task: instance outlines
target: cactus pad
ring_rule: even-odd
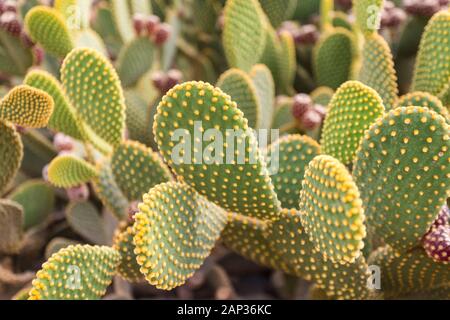
[[[369,229],[397,251],[404,251],[416,246],[421,238],[429,230],[448,194],[450,170],[448,163],[450,152],[449,125],[445,121],[443,117],[426,108],[416,107],[402,108],[392,110],[382,118],[378,119],[371,127],[364,138],[356,157],[353,174],[361,194]]]
[[[314,72],[318,85],[323,86],[327,86],[333,89],[337,89],[339,86],[350,78],[353,61],[354,49],[354,41],[353,36],[348,30],[341,28],[337,28],[331,32],[324,34],[314,48],[313,61]]]
[[[55,196],[53,188],[47,183],[41,180],[30,180],[25,182],[15,189],[13,193],[9,197],[9,198],[22,206],[24,215],[23,229],[27,230],[44,222],[53,211],[54,210]]]
[[[135,216],[134,233],[135,231],[134,243],[136,247],[135,252],[137,256],[137,261],[141,267],[140,271],[144,274],[148,282],[160,289],[170,290],[182,284],[200,267],[204,260],[208,256],[226,223],[226,216],[224,211],[210,202],[187,185],[179,183],[165,183],[157,186],[144,195],[143,203],[139,205],[139,211]]]
[[[159,156],[159,155],[146,146],[134,141],[123,141],[114,151],[111,161],[111,167],[116,181],[125,196],[130,200],[141,200],[143,195],[149,191],[154,186],[160,183],[170,181],[172,178],[170,171]]]
[[[450,12],[446,11],[441,11],[434,15],[430,20],[426,27],[422,37],[416,63],[416,67],[412,87],[414,91],[425,91],[437,96],[443,94],[447,91],[450,84],[450,56],[448,53],[450,49],[450,32],[448,32],[450,25]]]
[[[136,254],[134,253],[135,247],[133,241],[134,234],[133,227],[126,222],[122,222],[119,227],[116,231],[114,237],[114,243],[113,247],[120,253],[121,257],[121,262],[118,268],[119,275],[128,281],[133,282],[137,282],[143,279],[144,277],[140,270],[140,266],[136,260]]]
[[[305,170],[309,162],[316,156],[321,153],[319,144],[314,140],[306,136],[301,135],[288,135],[281,138],[270,146],[267,153],[267,162],[270,162],[270,166],[278,170],[271,176],[279,201],[280,200],[282,208],[298,208],[298,199]]]
[[[109,61],[99,53],[91,49],[85,48],[79,48],[71,51],[65,59],[61,71],[62,82],[69,98],[72,104],[76,109],[78,114],[84,122],[88,124],[97,135],[111,145],[117,145],[121,141],[125,124],[125,106],[123,94],[119,79],[116,72]]]
[[[390,246],[380,248],[373,252],[369,260],[369,264],[381,267],[381,287],[386,298],[394,298],[402,294],[422,291],[437,288],[445,284],[450,282],[450,269],[448,264],[441,263],[437,263],[427,256],[423,249],[417,248],[403,254],[397,254]]]
[[[270,0],[260,0],[261,5],[263,9],[270,21],[273,27],[277,28],[284,21],[289,19],[291,14],[296,7],[298,1],[288,0],[280,0],[276,1]]]
[[[300,194],[300,209],[302,213],[301,219],[304,227],[314,245],[324,256],[335,262],[353,263],[361,254],[366,234],[364,223],[364,213],[358,189],[346,167],[337,160],[327,155],[319,155],[310,162],[306,170]]]
[[[234,212],[268,219],[273,218],[278,214],[280,208],[275,192],[253,134],[249,128],[242,112],[230,98],[219,89],[215,88],[209,84],[201,82],[189,82],[176,86],[165,95],[158,107],[154,125],[154,134],[161,153],[171,168],[189,184],[211,201],[224,208]],[[197,136],[202,132],[206,134],[210,128],[216,140],[212,148],[211,143],[211,137],[203,136],[203,143]],[[178,139],[182,141],[175,145],[174,133],[179,134]],[[198,153],[200,147],[206,151]],[[223,136],[223,145],[219,140]],[[220,146],[214,146],[218,141]]]
[[[250,72],[250,76],[253,82],[255,88],[259,103],[260,107],[260,119],[258,128],[265,129],[270,129],[272,121],[274,110],[275,86],[273,78],[271,73],[269,69],[263,64],[258,64],[253,67]]]
[[[344,84],[337,90],[330,103],[328,112],[325,119],[321,143],[324,153],[331,155],[345,164],[349,164],[353,161],[356,151],[365,132],[376,119],[383,115],[384,111],[383,103],[379,95],[372,89],[356,81],[349,81]]]
[[[233,68],[222,74],[218,80],[217,85],[222,91],[230,95],[237,104],[239,109],[244,113],[244,117],[248,120],[248,123],[251,128],[258,128],[260,123],[261,113],[261,107],[257,92],[251,78],[244,72],[238,69]]]
[[[64,19],[61,13],[55,9],[43,6],[36,6],[28,12],[25,18],[25,25],[28,32],[32,39],[39,44],[48,52],[58,57],[63,58],[73,49],[74,44]]]
[[[74,231],[85,239],[94,244],[104,245],[108,243],[105,229],[103,223],[103,221],[96,207],[89,202],[72,202],[66,207],[65,212],[67,222]]]
[[[48,127],[56,131],[61,132],[74,138],[82,141],[82,134],[77,123],[75,111],[68,101],[58,80],[45,71],[39,70],[34,70],[29,72],[24,80],[24,84],[45,91],[53,98],[54,104],[54,110],[49,120]]]
[[[110,166],[110,161],[104,160],[98,163],[96,167],[98,173],[96,177],[92,180],[92,184],[96,194],[106,208],[120,220],[124,220],[127,216],[128,208],[129,204],[126,198],[121,191],[116,182]]]
[[[21,126],[33,128],[40,128],[46,126],[53,112],[54,104],[52,97],[42,90],[36,89],[26,85],[21,85],[13,88],[0,102],[0,119],[6,120]]]
[[[394,108],[398,95],[397,77],[394,67],[393,57],[389,46],[381,35],[374,33],[366,36],[362,53],[362,64],[358,79],[363,83],[378,92],[387,110]]]
[[[414,106],[425,107],[438,113],[442,115],[446,119],[450,122],[450,116],[449,112],[446,107],[445,108],[440,99],[426,92],[412,92],[407,94],[400,97],[397,103],[397,107],[403,107]]]
[[[43,265],[41,270],[36,275],[36,279],[32,281],[33,286],[30,292],[29,300],[91,300],[100,299],[105,293],[112,280],[115,271],[120,261],[120,257],[119,253],[111,248],[107,247],[84,245],[71,246],[62,249],[50,257]]]
[[[0,120],[0,157],[3,161],[0,161],[0,195],[9,184],[15,176],[19,168],[22,161],[23,155],[23,145],[19,134],[15,129],[13,125],[7,122]]]
[[[11,200],[0,199],[0,254],[17,254],[21,248],[23,235],[23,211],[20,205]]]
[[[356,18],[356,22],[360,30],[365,33],[372,33],[377,31],[380,27],[381,15],[382,9],[383,11],[384,0],[353,0],[353,6]]]
[[[53,184],[58,187],[67,188],[78,186],[89,181],[97,176],[97,171],[92,165],[85,161],[81,159],[71,155],[63,155],[55,158],[50,164],[48,170],[48,175],[49,181]]]
[[[264,50],[266,37],[264,29],[264,14],[258,0],[231,0],[226,3],[224,11],[224,19],[223,42],[226,57],[230,66],[241,69],[246,72],[250,70],[253,65],[257,63]]]

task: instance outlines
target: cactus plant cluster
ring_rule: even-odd
[[[238,0],[55,1],[51,6],[32,2],[0,0],[0,217],[0,266],[15,257],[10,273],[32,270],[36,276],[14,291],[16,299],[102,299],[124,280],[180,294],[205,270],[210,270],[211,285],[225,288],[217,297],[238,295],[239,283],[234,288],[215,258],[217,251],[232,252],[258,265],[310,283],[309,299],[357,299],[450,298],[450,12],[445,0],[426,5],[416,1],[356,0],[352,1]]]

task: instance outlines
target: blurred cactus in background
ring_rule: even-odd
[[[124,299],[119,283],[129,281],[127,298],[227,298],[378,299],[450,299],[450,13],[447,1],[327,0],[177,0],[25,1],[0,0],[0,219],[0,299]],[[378,276],[380,287],[371,283]]]

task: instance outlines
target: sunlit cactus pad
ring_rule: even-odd
[[[58,157],[53,160],[49,166],[48,171],[48,177],[51,183],[59,187],[68,188],[78,186],[89,181],[89,180],[94,178],[97,174],[96,169],[92,165],[85,161],[71,155],[64,155]]]
[[[137,263],[135,251],[134,253],[135,247],[133,241],[134,235],[133,226],[123,221],[116,231],[114,237],[114,248],[120,253],[121,257],[121,261],[118,268],[118,272],[120,276],[127,280],[131,282],[137,282],[143,279],[144,275],[140,271],[140,265]]]
[[[247,120],[235,102],[219,89],[202,82],[188,82],[181,85],[176,86],[165,95],[159,105],[154,125],[154,133],[160,150],[164,158],[171,168],[189,184],[211,201],[231,211],[268,219],[275,217],[279,211],[279,203],[272,184],[253,135],[250,130]],[[214,134],[222,136],[222,141],[230,146],[234,144],[234,149],[226,148],[221,143],[216,153],[214,146],[210,144]],[[209,129],[212,135],[203,137],[205,141],[196,141],[198,135],[204,132],[206,135]],[[173,142],[174,133],[176,138],[177,143]],[[204,152],[198,152],[199,148],[203,148]]]
[[[16,174],[18,170],[23,157],[23,146],[20,137],[19,133],[16,132],[13,125],[7,122],[0,120],[0,139],[2,142],[0,145],[0,156],[2,160],[0,163],[0,193],[7,187]]]
[[[369,228],[397,251],[406,251],[417,245],[419,241],[429,228],[437,215],[448,194],[450,169],[448,164],[450,152],[449,127],[444,118],[436,113],[426,108],[418,107],[402,107],[391,111],[372,125],[361,144],[354,165],[354,174],[356,182],[361,193],[361,197]],[[419,213],[416,208],[421,208]]]
[[[363,240],[366,234],[364,222],[364,212],[358,190],[350,174],[342,163],[332,157],[324,155],[315,157],[309,164],[302,185],[302,190],[300,196],[300,209],[302,213],[301,219],[306,231],[318,250],[326,257],[336,262],[353,263],[360,254],[364,245]]]
[[[29,298],[31,300],[81,300],[100,299],[104,294],[107,288],[111,282],[116,268],[120,261],[120,256],[118,252],[108,247],[103,247],[84,245],[76,245],[62,249],[50,257],[48,261],[43,264],[42,268],[37,274],[32,287]]]
[[[134,232],[134,241],[138,264],[141,266],[140,270],[145,276],[148,282],[161,289],[169,290],[182,284],[200,267],[204,259],[208,256],[226,223],[226,215],[222,209],[209,202],[192,188],[184,184],[178,183],[165,183],[157,186],[144,195],[143,203],[139,204],[139,212],[135,215]]]

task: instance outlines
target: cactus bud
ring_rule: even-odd
[[[145,27],[148,34],[148,35],[152,35],[156,30],[158,26],[160,23],[160,19],[158,16],[154,15],[149,15],[145,20]]]
[[[69,188],[66,189],[66,191],[67,195],[70,201],[79,201],[77,202],[83,201],[87,201],[89,197],[89,189],[86,183],[81,185],[75,187]]]
[[[450,228],[447,224],[447,226],[441,226],[435,227],[424,237],[423,242],[423,246],[428,256],[437,262],[450,262]]]
[[[69,151],[73,150],[74,146],[74,142],[73,142],[72,138],[61,133],[57,133],[54,137],[53,143],[57,151]]]
[[[294,96],[292,109],[292,113],[294,117],[298,120],[302,119],[302,118],[307,111],[312,108],[313,104],[313,102],[311,98],[306,94],[296,94],[298,95]]]
[[[182,79],[183,79],[183,75],[181,71],[177,69],[172,69],[168,71],[167,76],[167,80],[166,87],[167,85],[167,90],[171,88],[177,84],[181,83]]]
[[[405,0],[404,5],[405,11],[412,15],[430,17],[440,10],[441,6],[438,0]]]
[[[15,12],[7,11],[0,16],[0,27],[9,33],[15,36],[19,36],[22,30],[22,27]]]
[[[153,86],[159,90],[159,91],[163,92],[166,86],[167,81],[166,76],[162,71],[157,71],[153,73],[151,78],[152,80]]]
[[[312,24],[302,25],[298,30],[293,33],[294,40],[296,44],[308,45],[312,45],[316,43],[319,38],[319,32],[316,26]]]
[[[133,15],[133,26],[135,31],[137,35],[142,35],[143,32],[146,28],[146,16],[141,13],[137,13]]]
[[[171,31],[171,27],[170,25],[166,23],[162,23],[157,26],[155,32],[154,31],[154,36],[153,38],[156,45],[161,45],[165,43],[168,39],[170,37]]]
[[[20,35],[22,42],[25,46],[25,47],[30,48],[34,47],[35,44],[29,36],[25,31],[22,31]]]
[[[322,116],[314,109],[308,109],[303,116],[300,121],[301,126],[306,130],[311,130],[315,129],[321,125],[322,121]]]
[[[0,5],[3,12],[10,12],[17,13],[17,8],[16,1],[8,0],[6,1],[5,1]],[[1,13],[1,9],[0,11]]]
[[[39,65],[43,62],[44,58],[44,51],[41,47],[37,46],[35,46],[33,47],[34,59],[35,57],[34,62],[35,65]]]
[[[314,106],[314,110],[321,116],[322,122],[325,118],[327,110],[324,106],[319,104],[315,104]]]

